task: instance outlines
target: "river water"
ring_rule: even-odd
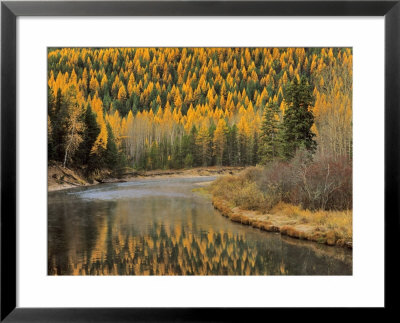
[[[199,177],[195,178],[168,178],[108,184],[48,193],[48,275],[352,275],[352,252],[346,249],[322,245],[281,236],[279,233],[271,233],[233,222],[219,214],[213,207],[209,198],[193,190],[215,179],[214,177]]]

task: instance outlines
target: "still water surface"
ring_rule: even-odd
[[[222,216],[213,208],[210,199],[192,191],[205,183],[214,180],[214,176],[198,178],[170,178],[108,184],[48,193],[48,275],[352,275],[352,254],[350,250],[282,237],[277,233],[264,232],[248,226],[235,223]]]

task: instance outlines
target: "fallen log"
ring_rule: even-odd
[[[111,178],[109,179],[95,179],[100,183],[123,183],[128,181],[121,179],[119,179]]]

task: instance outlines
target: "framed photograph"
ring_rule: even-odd
[[[71,322],[96,321],[234,321],[240,313],[248,316],[270,308],[328,307],[333,308],[357,307],[392,308],[394,301],[388,294],[397,281],[389,255],[399,230],[398,180],[399,174],[399,27],[400,4],[396,1],[111,1],[40,2],[3,1],[1,7],[1,320],[6,322],[33,321]]]

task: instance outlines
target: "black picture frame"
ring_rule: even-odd
[[[398,255],[395,238],[399,236],[399,207],[400,151],[399,147],[400,97],[400,0],[390,1],[264,1],[99,1],[59,2],[55,1],[43,2],[5,1],[1,3],[1,322],[82,322],[91,321],[95,322],[162,321],[237,321],[243,314],[251,320],[266,315],[265,309],[243,309],[217,308],[211,309],[155,308],[20,308],[16,307],[17,292],[16,277],[17,266],[16,261],[16,185],[16,137],[17,133],[16,124],[16,19],[20,16],[384,16],[385,22],[385,184],[385,309],[396,309],[396,298],[389,293],[398,286],[399,279],[394,262]]]

